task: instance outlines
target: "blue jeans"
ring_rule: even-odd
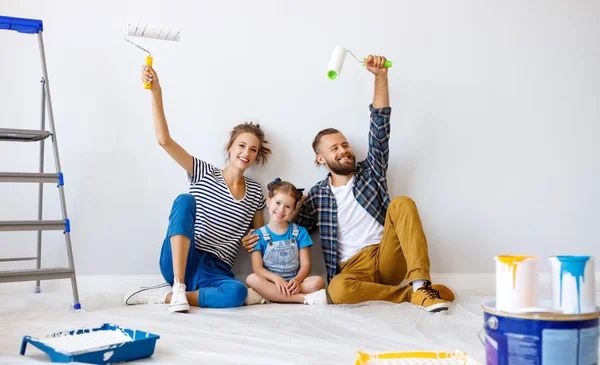
[[[169,224],[166,237],[163,244],[159,263],[162,275],[167,282],[172,285],[174,281],[173,263],[170,237],[177,235],[183,235],[191,241],[187,259],[184,282],[188,291],[198,291],[198,301],[200,307],[215,308],[226,308],[242,306],[247,296],[247,288],[242,282],[236,279],[229,266],[224,263],[215,255],[195,248],[194,237],[194,230],[196,214],[196,202],[194,196],[190,194],[181,194],[175,200],[169,218]]]

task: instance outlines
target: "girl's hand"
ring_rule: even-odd
[[[299,293],[301,288],[301,283],[298,279],[294,277],[288,282],[288,286],[287,288],[289,291],[291,295],[293,295]]]
[[[283,277],[278,276],[274,283],[277,287],[278,291],[281,295],[285,295],[287,297],[291,296],[291,295],[288,289],[288,284],[285,279],[281,278]]]

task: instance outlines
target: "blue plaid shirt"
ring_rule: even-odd
[[[390,122],[391,107],[376,109],[370,105],[370,119],[369,146],[366,160],[357,163],[353,193],[359,204],[382,225],[384,225],[387,209],[390,201],[388,193],[386,174],[388,166],[389,150]],[[330,187],[330,173],[327,178],[314,185],[310,190],[299,214],[294,222],[304,227],[311,233],[318,227],[319,229],[327,272],[327,278],[329,282],[338,272],[337,259],[337,204]]]

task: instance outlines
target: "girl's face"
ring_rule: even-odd
[[[251,166],[255,161],[260,147],[260,140],[253,133],[249,133],[241,133],[234,141],[228,151],[229,153],[229,163],[237,167],[242,170],[244,170]]]
[[[296,199],[285,193],[278,192],[271,198],[267,198],[267,203],[270,221],[276,223],[280,223],[288,221],[292,213],[296,203]]]

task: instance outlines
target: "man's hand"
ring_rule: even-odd
[[[301,288],[301,282],[295,277],[289,280],[287,289],[288,289],[291,295],[293,295],[299,293]]]
[[[297,202],[295,207],[290,216],[290,222],[293,222],[300,212],[303,204],[307,197],[306,195],[303,195],[301,199]]]
[[[278,275],[274,282],[278,290],[278,291],[281,295],[285,295],[287,297],[291,296],[291,294],[288,288],[288,284],[285,279]]]
[[[247,252],[251,253],[254,251],[254,247],[258,244],[259,236],[256,234],[254,234],[255,230],[251,230],[247,235],[242,238],[242,245]]]
[[[386,60],[385,56],[369,55],[365,61],[365,68],[376,76],[383,75],[387,75],[388,71],[388,67],[384,67]]]

